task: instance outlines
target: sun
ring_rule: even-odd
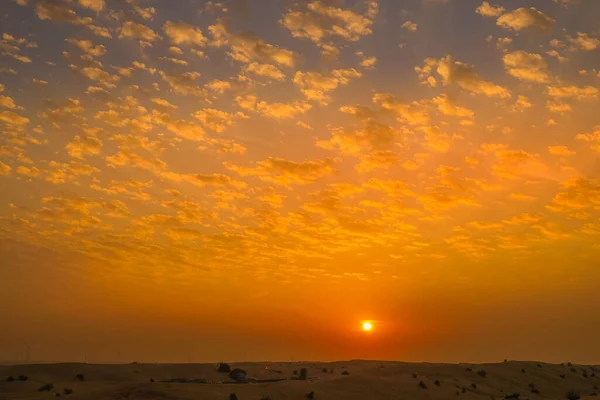
[[[363,331],[370,331],[374,328],[373,327],[372,323],[365,321],[364,323],[363,321],[362,327]]]

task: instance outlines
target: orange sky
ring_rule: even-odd
[[[157,361],[392,359],[415,361],[500,361],[505,358],[600,363],[599,316],[600,197],[599,30],[600,3],[594,0],[512,1],[448,0],[265,1],[261,7],[250,1],[177,2],[176,8],[158,0],[6,0],[0,6],[0,360],[23,360],[30,345],[32,360]],[[362,320],[373,320],[373,332],[360,331]]]

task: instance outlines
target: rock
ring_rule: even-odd
[[[64,387],[63,392],[65,395],[69,395],[73,393],[73,390],[69,388],[65,388]]]
[[[155,382],[153,378],[150,378],[150,382],[153,383]]]
[[[54,388],[53,384],[49,383],[42,386],[38,389],[38,392],[49,391],[53,389]]]
[[[347,371],[342,371],[342,373],[340,374],[345,375],[349,375],[349,372]]]
[[[19,381],[27,381],[28,379],[28,377],[24,375],[19,375],[18,378]]]
[[[246,382],[247,380],[247,372],[241,369],[237,368],[232,370],[229,374],[229,378],[237,382]]]
[[[426,384],[422,381],[421,380],[418,384],[418,386],[422,389],[427,389],[427,388]]]
[[[435,380],[434,383],[436,386],[441,386],[441,382],[439,380]]]
[[[15,378],[12,376],[8,376],[6,379],[7,382],[11,382],[15,381]]]
[[[84,374],[77,374],[76,377],[76,379],[80,381],[84,381],[85,379],[85,378]]]
[[[238,398],[236,394],[235,393],[231,393],[229,396],[229,400],[238,400]]]
[[[519,399],[520,395],[519,393],[513,393],[508,395],[507,396],[506,394],[504,398],[508,400],[511,399],[515,399],[515,400]]]
[[[483,370],[480,370],[476,373],[480,376],[485,378],[487,376],[487,372],[486,371],[482,369]]]
[[[307,372],[307,368],[301,368],[300,370],[300,374],[299,379],[302,380],[307,380],[308,377]]]
[[[223,373],[227,373],[231,372],[231,368],[229,364],[221,362],[218,367],[217,370],[218,372]]]
[[[309,392],[309,393],[305,395],[306,398],[311,400],[314,399],[314,392],[310,391],[312,392]]]

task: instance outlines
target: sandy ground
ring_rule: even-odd
[[[580,394],[582,399],[600,399],[591,395],[600,392],[600,368],[580,365],[565,366],[530,362],[511,362],[483,365],[407,363],[367,361],[350,361],[327,363],[231,363],[232,368],[243,368],[249,377],[259,379],[290,378],[293,371],[307,368],[309,379],[305,381],[287,379],[281,382],[269,383],[229,384],[166,383],[159,381],[174,378],[201,378],[211,381],[229,381],[228,374],[218,373],[215,364],[131,364],[115,365],[63,364],[0,366],[0,400],[55,398],[58,391],[61,399],[177,400],[229,399],[230,393],[236,393],[238,400],[269,398],[273,400],[288,399],[306,399],[307,393],[314,392],[314,399],[338,400],[342,399],[502,399],[513,393],[520,393],[520,399],[566,399],[565,394],[571,390]],[[38,387],[51,382],[55,388],[48,392],[38,392]],[[16,377],[26,375],[27,381],[6,381],[7,376]],[[530,383],[540,390],[539,394],[531,393]],[[85,379],[82,383],[76,379],[76,374],[84,374]],[[64,388],[73,389],[73,394],[64,395]],[[484,378],[476,372],[483,369],[488,373]],[[418,387],[421,381],[427,388]]]

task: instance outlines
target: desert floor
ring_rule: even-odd
[[[175,400],[228,399],[232,392],[241,400],[268,398],[272,400],[289,399],[305,399],[311,391],[314,399],[459,399],[509,399],[513,393],[519,393],[521,399],[566,399],[566,392],[573,391],[580,394],[582,399],[600,399],[592,396],[600,391],[600,367],[578,365],[559,365],[531,362],[507,362],[495,364],[441,364],[359,361],[325,363],[311,362],[277,363],[231,363],[231,367],[246,370],[249,378],[259,379],[286,379],[280,382],[235,384],[230,382],[228,374],[216,372],[216,364],[136,364],[104,365],[75,363],[9,366],[0,366],[0,399],[48,399],[57,397],[71,399]],[[173,378],[204,379],[212,383],[176,383],[162,382]],[[293,371],[307,368],[308,380],[292,380]],[[53,383],[52,391],[38,392],[41,385]],[[84,374],[84,381],[78,381],[76,374]],[[65,395],[64,388],[72,389],[73,394]],[[28,376],[26,381],[17,380],[19,375]],[[477,374],[481,369],[488,374],[484,377]],[[538,389],[539,393],[532,393],[531,385]],[[16,378],[13,382],[6,381],[9,376]]]

